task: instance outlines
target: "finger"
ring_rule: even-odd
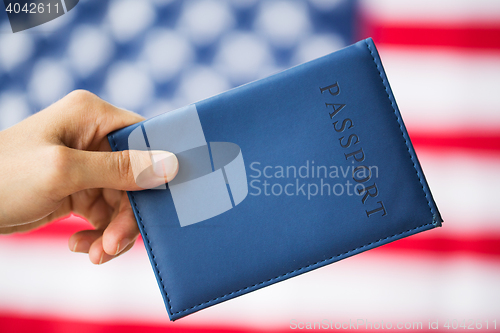
[[[97,128],[96,135],[95,139],[105,139],[110,132],[132,125],[145,120],[145,118],[131,111],[125,110],[117,107],[103,100],[100,100],[102,104],[100,112],[97,112],[99,117],[97,120],[100,126]]]
[[[84,230],[76,233],[71,236],[68,242],[69,249],[73,252],[84,253],[89,253],[90,248],[93,243],[102,236],[103,230]]]
[[[101,125],[96,133],[96,138],[106,138],[109,133],[116,130],[132,125],[145,120],[145,118],[131,111],[125,110],[114,106],[107,102],[103,101],[104,105],[103,110],[104,112],[100,114],[105,116],[102,119]]]
[[[136,240],[135,240],[126,247],[122,250],[121,249],[120,253],[117,255],[113,257],[116,258],[122,255],[130,250],[134,245]]]
[[[107,134],[113,131],[136,123],[145,120],[138,114],[118,108],[103,100],[94,94],[84,90],[75,90],[56,103],[50,108],[50,112],[54,113],[55,128],[58,128],[57,137],[67,146],[80,149],[95,150],[96,146],[106,138]]]
[[[119,211],[115,218],[110,223],[103,233],[103,248],[106,253],[110,255],[117,255],[127,247],[127,246],[135,241],[139,234],[139,229],[127,196],[124,192],[120,205]]]
[[[118,212],[122,198],[123,194],[123,191],[116,190],[112,189],[108,189],[106,188],[102,190],[102,195],[105,201],[108,205],[114,209],[114,211]]]
[[[92,188],[108,188],[112,189],[133,191],[153,188],[172,180],[177,175],[179,164],[176,156],[172,153],[161,151],[135,151],[135,150],[115,152],[95,152],[76,150],[72,149],[69,157],[71,169],[70,174],[71,180],[75,187],[70,190],[75,191]]]
[[[71,196],[73,204],[73,208],[72,212],[86,220],[96,229],[100,230],[104,230],[109,224],[115,211],[114,207],[110,206],[103,196],[103,189],[87,189],[89,190],[80,191],[72,195]]]
[[[91,248],[89,251],[89,257],[92,263],[99,265],[103,264],[111,260],[120,256],[125,253],[132,248],[135,242],[135,241],[131,243],[126,247],[117,255],[109,255],[102,250],[102,238],[98,238],[91,246]]]
[[[92,263],[98,265],[100,265],[110,260],[115,257],[115,256],[107,254],[103,249],[102,238],[103,237],[98,237],[91,245],[89,251],[89,258]]]

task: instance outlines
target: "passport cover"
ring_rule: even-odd
[[[109,134],[108,138],[113,150],[165,150],[177,154],[180,172],[173,181],[157,188],[128,193],[140,230],[170,318],[174,320],[210,306],[407,236],[440,226],[442,222],[400,114],[373,41],[366,39],[336,52],[263,79],[236,88],[178,110],[169,112]]]

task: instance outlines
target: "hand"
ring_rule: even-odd
[[[130,249],[139,235],[139,231],[125,191],[141,190],[134,178],[135,165],[146,172],[141,173],[141,185],[146,177],[152,188],[173,179],[177,173],[178,163],[176,156],[167,152],[161,152],[163,157],[169,156],[162,165],[162,173],[155,172],[148,152],[132,151],[112,152],[106,135],[113,131],[144,120],[141,116],[115,107],[86,91],[74,91],[59,101],[16,125],[0,133],[0,233],[22,232],[32,230],[71,213],[79,215],[88,220],[95,229],[79,231],[69,238],[69,247],[72,251],[87,253],[94,264],[102,264]]]

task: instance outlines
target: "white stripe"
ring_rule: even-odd
[[[445,261],[424,256],[412,257],[401,255],[382,256],[368,252],[321,269],[277,284],[202,311],[175,323],[176,327],[187,325],[244,325],[248,327],[271,328],[287,328],[291,319],[310,321],[326,319],[339,320],[364,318],[375,321],[418,320],[481,318],[492,320],[500,313],[500,283],[500,267],[494,262],[457,258]],[[164,306],[155,280],[144,250],[131,252],[113,262],[100,266],[93,266],[84,255],[69,253],[64,242],[49,242],[39,241],[22,244],[4,238],[0,243],[0,313],[6,311],[36,316],[67,318],[96,321],[117,321],[121,324],[136,322],[163,323],[168,325]]]
[[[445,222],[443,229],[450,233],[462,233],[470,236],[476,233],[500,232],[500,208],[497,191],[500,187],[500,156],[489,156],[477,154],[445,153],[432,153],[420,148],[418,155],[420,161],[433,196]]]
[[[441,131],[456,127],[461,127],[468,129],[475,127],[483,129],[500,127],[500,59],[499,54],[478,53],[465,53],[397,47],[378,46],[388,78],[404,120],[409,127],[416,127],[429,130]]]
[[[437,24],[448,24],[470,22],[474,22],[483,24],[488,23],[493,23],[497,24],[500,17],[500,1],[496,0],[426,0],[412,1],[390,0],[363,0],[361,4],[361,9],[368,15],[381,21],[402,22],[406,23],[417,22]]]

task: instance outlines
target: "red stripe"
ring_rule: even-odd
[[[380,253],[426,253],[441,256],[460,255],[465,254],[486,257],[493,259],[500,259],[500,235],[488,234],[478,236],[457,238],[444,235],[436,230],[435,230],[405,238],[380,247],[374,250]]]
[[[484,25],[480,22],[476,23],[470,23],[454,24],[449,26],[430,23],[430,22],[415,23],[378,21],[370,18],[362,18],[360,21],[360,27],[359,34],[361,38],[372,37],[377,44],[390,44],[410,46],[431,46],[493,50],[500,50],[500,23]]]
[[[468,132],[462,131],[442,133],[432,132],[428,133],[409,130],[410,137],[413,144],[417,150],[422,148],[434,150],[440,150],[444,149],[448,150],[453,149],[465,150],[470,153],[483,152],[496,154],[500,153],[500,131],[483,132]]]
[[[202,333],[248,333],[252,332],[261,333],[279,333],[290,332],[295,330],[302,331],[311,331],[314,329],[291,329],[288,323],[283,323],[283,328],[268,329],[242,328],[231,328],[220,326],[214,326],[208,327],[183,325],[177,322],[173,323],[167,323],[162,325],[144,324],[101,323],[63,319],[43,319],[4,314],[0,314],[0,328],[2,332],[33,333],[64,333],[68,332],[75,333],[133,333],[137,332],[144,333],[189,333],[193,332]],[[422,329],[417,332],[439,332],[448,330],[428,330],[424,321]],[[353,331],[361,333],[368,332],[373,332],[373,330],[359,329],[351,329]],[[319,321],[317,318],[311,318],[310,322]],[[349,328],[341,331],[351,331]],[[393,325],[399,321],[394,320]],[[348,324],[350,320],[344,320]]]
[[[68,332],[75,333],[134,333],[138,332],[145,333],[162,333],[166,332],[173,333],[188,333],[192,332],[207,333],[248,333],[256,331],[249,328],[206,327],[188,326],[176,323],[166,323],[162,325],[146,324],[99,323],[66,319],[47,319],[33,318],[14,315],[0,314],[0,332],[34,333],[64,333]],[[285,332],[290,330],[264,330],[259,332],[270,332],[274,333]]]

